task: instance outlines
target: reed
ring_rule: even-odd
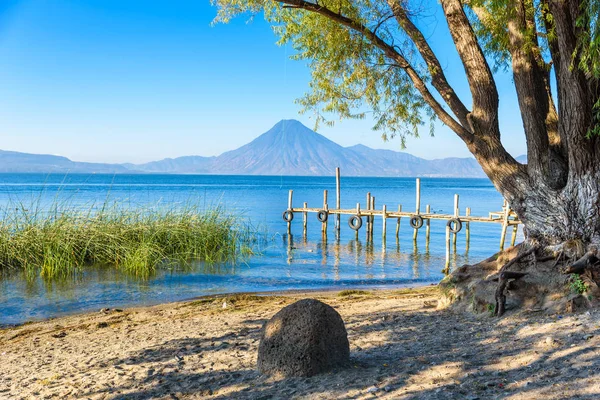
[[[220,207],[204,210],[197,206],[191,205],[175,208],[154,207],[142,209],[125,209],[115,204],[104,203],[99,207],[91,206],[84,210],[64,204],[56,204],[50,207],[25,207],[20,204],[6,208],[0,220],[0,271],[7,272],[22,269],[29,278],[40,276],[47,280],[71,277],[92,265],[113,266],[140,278],[149,277],[159,266],[186,265],[193,261],[203,261],[209,263],[234,263],[252,252],[252,232],[249,226],[232,215],[227,213]]]

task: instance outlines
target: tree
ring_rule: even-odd
[[[414,134],[427,117],[440,120],[464,142],[498,190],[509,202],[524,224],[528,240],[547,245],[579,240],[586,244],[600,242],[600,0],[442,0],[438,3],[413,3],[407,0],[211,0],[218,10],[216,21],[225,22],[240,14],[262,12],[272,24],[282,43],[291,42],[296,51],[296,58],[309,60],[312,72],[311,91],[299,101],[305,108],[336,113],[345,118],[362,118],[366,108],[375,116],[375,128],[392,136]],[[428,38],[419,27],[423,4],[429,7],[441,7],[470,89],[471,99],[461,99],[449,82]],[[528,164],[520,164],[504,148],[500,139],[498,91],[493,70],[504,67],[512,71],[527,144]]]

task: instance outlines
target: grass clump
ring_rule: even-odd
[[[113,266],[137,277],[149,277],[159,266],[184,265],[196,260],[210,263],[233,262],[252,251],[250,246],[251,232],[233,216],[226,214],[220,207],[202,212],[199,207],[190,206],[176,209],[157,209],[153,208],[132,210],[120,208],[115,204],[111,206],[105,204],[99,209],[92,207],[83,211],[74,207],[54,206],[48,211],[32,210],[22,207],[9,207],[0,221],[0,271],[23,270],[31,279],[40,275],[45,279],[53,279],[70,277],[91,265]]]
[[[343,290],[338,293],[338,297],[345,297],[355,295],[369,295],[372,293],[362,290],[350,289],[348,290]]]

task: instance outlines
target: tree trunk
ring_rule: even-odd
[[[504,194],[519,217],[524,224],[526,237],[544,244],[553,245],[572,240],[580,240],[583,244],[600,243],[600,160],[597,159],[595,164],[584,174],[571,178],[567,185],[561,190],[555,190],[543,185],[531,186],[521,193],[504,192]]]

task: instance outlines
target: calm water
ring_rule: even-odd
[[[381,239],[381,220],[376,219],[373,242],[367,242],[364,228],[360,231],[358,241],[347,225],[347,217],[343,216],[340,239],[336,239],[331,220],[327,240],[322,239],[320,225],[314,214],[309,215],[308,236],[303,239],[301,216],[297,215],[292,224],[292,236],[288,238],[281,213],[286,209],[289,189],[294,189],[294,206],[301,206],[304,201],[316,208],[323,203],[323,189],[329,189],[329,207],[335,204],[335,177],[330,177],[143,175],[76,175],[0,174],[0,206],[5,212],[17,202],[25,205],[38,204],[44,207],[57,202],[87,209],[108,199],[128,208],[170,206],[181,206],[192,203],[208,208],[219,205],[266,231],[270,239],[261,245],[261,254],[236,265],[222,265],[209,268],[200,263],[185,271],[165,270],[148,280],[140,281],[122,275],[112,269],[91,269],[73,281],[49,284],[42,281],[28,282],[16,275],[0,281],[0,324],[11,324],[68,313],[132,305],[152,304],[218,293],[369,286],[388,286],[421,282],[436,282],[443,278],[445,226],[443,221],[432,221],[430,247],[426,247],[424,229],[420,233],[417,247],[413,247],[412,232],[407,220],[402,221],[399,242],[395,237],[395,220],[388,220],[388,235],[385,244]],[[487,179],[445,179],[423,178],[421,182],[422,211],[427,203],[437,213],[452,213],[454,193],[460,194],[461,215],[467,206],[471,207],[473,215],[487,215],[488,211],[501,209],[502,199]],[[375,195],[378,209],[385,203],[390,211],[402,203],[404,211],[415,210],[415,178],[341,178],[341,208],[355,208],[358,201],[364,207],[367,191]],[[471,224],[471,244],[467,253],[464,238],[464,229],[459,235],[457,251],[452,260],[454,266],[478,261],[498,251],[500,224]]]

